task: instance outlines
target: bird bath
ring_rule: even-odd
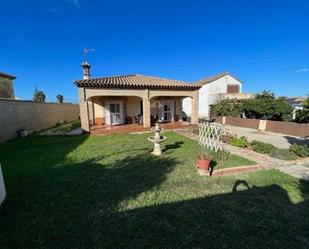
[[[155,135],[151,137],[150,137],[147,139],[153,143],[154,143],[154,149],[152,153],[153,154],[158,156],[162,154],[162,150],[160,146],[160,142],[161,143],[167,139],[165,136],[161,136],[160,133],[162,130],[163,132],[163,128],[160,128],[160,126],[158,122],[156,123],[155,124],[155,128],[154,126],[151,130],[155,132]]]

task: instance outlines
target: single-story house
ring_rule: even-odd
[[[164,122],[174,122],[182,119],[182,100],[186,97],[192,99],[191,124],[198,124],[199,94],[198,90],[202,86],[181,81],[161,78],[136,74],[110,77],[94,78],[90,78],[90,65],[86,62],[82,63],[83,71],[83,79],[74,81],[74,84],[78,87],[79,95],[80,114],[82,129],[89,133],[91,126],[102,125],[119,125],[128,123],[137,122],[145,127],[150,127],[151,123],[158,120]]]
[[[228,72],[225,72],[211,77],[207,77],[200,80],[194,83],[194,85],[198,85],[201,87],[199,91],[199,118],[209,119],[211,115],[211,106],[217,102],[224,99],[241,99],[254,98],[254,94],[246,94],[242,93],[242,86],[243,82],[239,79]],[[192,114],[192,103],[190,98],[184,98],[183,103],[183,108],[186,115],[191,116]]]

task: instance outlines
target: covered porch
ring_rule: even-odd
[[[93,134],[97,135],[114,134],[122,134],[140,132],[144,132],[149,131],[149,128],[142,125],[138,125],[134,124],[130,123],[132,124],[126,124],[114,126],[102,125],[95,125],[90,128],[90,133]],[[177,121],[173,122],[163,123],[160,126],[166,130],[185,129],[183,128],[194,127],[198,126],[196,125],[191,125],[191,123],[186,121]]]
[[[103,128],[113,130],[114,126],[134,125],[131,130],[138,126],[142,132],[143,128],[148,128],[157,121],[164,123],[172,123],[185,121],[183,116],[182,103],[183,98],[188,97],[192,98],[192,109],[191,124],[198,124],[198,86],[177,81],[138,75],[127,76],[106,78],[93,79],[78,81],[76,83],[79,88],[80,106],[82,129],[87,132],[94,132],[95,130]],[[183,125],[188,123],[181,123]]]
[[[144,123],[144,105],[142,97],[130,96],[96,96],[89,99],[91,107],[89,120],[91,129],[92,126],[117,126],[126,124],[143,125]],[[182,121],[186,121],[182,114],[182,97],[179,97],[155,97],[150,100],[150,123],[152,124],[158,121],[164,123]]]

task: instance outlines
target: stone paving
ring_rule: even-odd
[[[309,181],[309,165],[307,164],[298,165],[300,164],[293,164],[295,165],[291,165],[283,166],[278,168],[279,170],[285,173],[293,176],[297,178]]]
[[[288,161],[276,159],[264,154],[258,153],[254,151],[233,146],[227,144],[223,144],[224,149],[228,150],[231,154],[235,154],[256,162],[259,165],[266,169],[276,168],[281,171],[285,173],[301,179],[308,180],[309,182],[309,158],[301,159],[293,161]],[[188,129],[181,130],[177,130],[178,133],[194,140],[198,140],[198,135],[194,134]]]

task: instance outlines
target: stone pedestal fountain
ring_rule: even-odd
[[[158,156],[162,154],[162,150],[160,146],[160,142],[161,143],[167,139],[165,136],[161,136],[160,133],[162,130],[163,132],[163,128],[160,128],[160,124],[158,122],[156,123],[155,124],[155,128],[154,126],[151,130],[155,132],[155,135],[151,137],[150,137],[147,139],[153,143],[154,143],[154,149],[152,153],[153,154]]]

